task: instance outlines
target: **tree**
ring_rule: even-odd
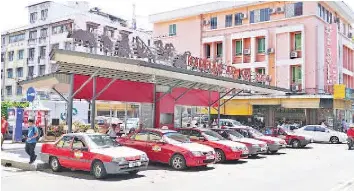
[[[8,108],[25,108],[29,106],[29,102],[14,102],[8,101],[5,101],[1,102],[1,116],[5,116],[7,120],[8,116],[8,113],[7,112]]]

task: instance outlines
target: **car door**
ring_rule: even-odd
[[[169,155],[170,151],[168,150],[168,146],[166,142],[165,144],[161,134],[154,132],[149,132],[149,139],[147,145],[147,152],[150,160],[164,163],[168,163],[169,161]]]
[[[90,152],[85,140],[82,136],[74,136],[71,152],[71,156],[72,163],[75,169],[86,170],[90,170],[91,163],[93,159],[94,156],[95,155]]]
[[[287,138],[287,134],[283,129],[279,128],[278,129],[274,129],[274,133],[273,133],[275,137],[281,138],[282,139],[288,141]]]
[[[55,146],[55,149],[53,155],[57,157],[59,161],[60,164],[64,167],[70,168],[73,166],[71,166],[72,164],[70,158],[71,152],[71,148],[73,137],[71,136],[63,136],[57,143]]]
[[[147,153],[148,134],[148,132],[144,131],[143,131],[141,132],[139,132],[131,136],[130,139],[125,142],[125,145],[142,151]]]
[[[316,141],[323,142],[327,142],[331,139],[330,138],[331,135],[327,129],[321,126],[316,126],[315,129],[315,134],[314,138]]]
[[[318,141],[315,139],[315,126],[311,125],[310,126],[306,126],[301,129],[298,130],[298,132],[299,132],[306,135],[313,137],[314,141]]]

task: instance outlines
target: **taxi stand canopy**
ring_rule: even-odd
[[[179,68],[158,64],[150,63],[142,60],[100,55],[57,49],[51,52],[51,59],[53,63],[51,66],[51,73],[46,75],[19,82],[19,85],[26,89],[32,87],[39,89],[51,89],[60,95],[63,100],[67,101],[68,105],[67,111],[67,120],[69,132],[72,130],[72,114],[73,100],[78,92],[80,92],[91,80],[93,85],[91,104],[91,127],[94,128],[95,111],[95,101],[106,90],[112,91],[108,88],[117,80],[140,82],[154,84],[153,99],[153,125],[155,121],[155,105],[162,97],[170,93],[173,88],[186,88],[188,89],[175,99],[180,98],[191,89],[196,89],[219,93],[219,98],[208,106],[210,107],[214,105],[218,102],[218,120],[220,117],[220,100],[231,93],[234,92],[223,104],[224,104],[243,91],[252,91],[265,94],[278,95],[286,95],[291,90],[272,86],[220,76]],[[74,75],[79,75],[90,76],[79,88],[74,91]],[[96,77],[111,79],[100,92],[96,92]],[[156,90],[162,92],[166,92],[156,99]],[[61,93],[68,93],[67,100]],[[121,101],[119,100],[109,100],[112,101]],[[210,108],[209,110],[209,119],[210,117]]]

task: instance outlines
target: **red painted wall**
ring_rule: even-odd
[[[152,103],[153,99],[153,84],[146,83],[117,80],[106,90],[97,98],[97,100],[114,101],[131,102],[135,102]],[[75,99],[86,99],[91,100],[92,96],[92,79],[80,92],[75,95]],[[74,93],[89,77],[89,76],[75,75],[74,78]],[[96,78],[96,93],[100,92],[111,80],[106,78]]]

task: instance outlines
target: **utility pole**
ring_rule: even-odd
[[[137,29],[136,22],[135,6],[135,5],[136,4],[133,4],[133,8],[132,23],[132,29],[135,30]]]

